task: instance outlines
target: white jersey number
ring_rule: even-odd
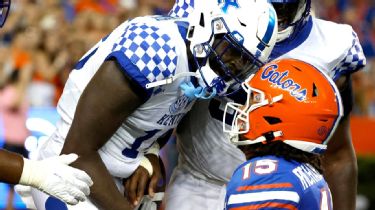
[[[277,169],[278,161],[276,160],[264,159],[266,160],[258,160],[255,164],[254,168],[254,172],[257,174],[267,174],[275,172]]]

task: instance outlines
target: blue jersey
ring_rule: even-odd
[[[331,194],[328,186],[322,175],[309,164],[304,164],[294,161],[290,161],[274,156],[265,156],[251,159],[240,165],[235,171],[230,181],[227,186],[226,205],[226,210],[257,209],[286,209],[290,210],[294,209],[313,210],[332,210],[332,205]]]

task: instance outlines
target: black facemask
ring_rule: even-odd
[[[283,30],[292,24],[293,24],[293,21],[296,15],[298,10],[299,2],[294,2],[296,3],[272,3],[276,11],[278,18],[278,23],[279,31]]]

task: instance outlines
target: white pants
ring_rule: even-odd
[[[166,191],[165,198],[166,210],[224,210],[225,195],[226,189],[225,185],[220,185],[208,182],[205,180],[197,178],[191,174],[188,170],[177,166],[174,170],[170,181]]]

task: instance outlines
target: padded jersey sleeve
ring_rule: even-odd
[[[160,80],[162,80],[174,75],[177,64],[177,56],[175,47],[173,42],[166,32],[156,26],[142,22],[133,22],[126,28],[124,32],[113,45],[111,52],[106,59],[116,59],[121,68],[127,76],[144,89],[145,89],[146,84]]]
[[[169,13],[168,15],[172,17],[177,17],[182,18],[187,17],[193,12],[194,8],[194,4],[195,0],[176,0],[176,1],[172,9]]]
[[[341,75],[345,75],[354,73],[362,68],[366,65],[366,59],[364,55],[363,51],[356,33],[352,30],[352,42],[349,49],[344,53],[346,53],[343,59],[334,67],[333,72],[334,70],[334,75],[333,79],[335,80],[339,78]]]

